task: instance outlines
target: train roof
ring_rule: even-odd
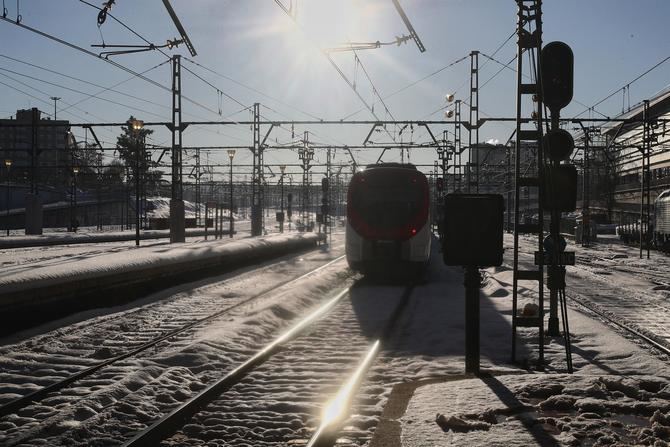
[[[389,163],[384,163],[370,164],[365,167],[366,170],[370,169],[383,168],[401,168],[413,170],[417,170],[416,166],[412,164],[408,163],[404,164],[402,163],[388,162]]]

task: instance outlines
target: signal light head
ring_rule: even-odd
[[[563,129],[554,129],[544,135],[542,141],[543,147],[548,153],[550,158],[555,161],[560,161],[569,157],[574,149],[574,140],[570,133]]]

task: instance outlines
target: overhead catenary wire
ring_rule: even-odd
[[[385,95],[383,99],[385,100],[389,99],[402,92],[434,76],[451,67],[452,67],[465,60],[470,56],[466,55],[429,74],[424,76],[397,90],[388,95]],[[345,120],[355,115],[366,109],[362,108],[341,118]]]
[[[0,75],[31,89],[36,91],[44,95],[48,98],[50,97],[49,93],[43,91],[37,88],[3,73],[0,73]],[[87,118],[68,111],[67,113],[77,118],[86,122],[92,122]],[[45,104],[51,105],[47,100],[28,95],[37,99],[41,102]],[[84,110],[78,109],[81,111],[92,116],[97,119],[103,119]],[[27,93],[15,88],[14,89],[24,94],[28,94]],[[48,116],[52,117],[50,113],[43,112]],[[64,100],[63,102],[67,104]]]
[[[630,88],[630,85],[634,83],[662,65],[669,60],[670,60],[670,56],[667,56],[657,63],[636,77],[632,80],[624,84],[625,88]],[[621,91],[623,87],[619,87],[614,91],[601,99],[585,110],[578,114],[572,118],[577,118],[590,110],[591,110],[609,99]]]
[[[64,90],[80,94],[106,102],[133,110],[138,110],[137,108],[109,99],[98,96],[98,94],[92,94],[56,83],[42,79],[23,73],[17,72],[13,70],[2,68],[0,66],[0,71],[7,72],[30,79],[63,89]],[[61,100],[64,104],[86,113],[90,113],[80,108],[70,104],[65,101]],[[142,113],[155,116],[161,118],[165,118],[165,116],[143,110]],[[102,121],[106,121],[104,118],[96,117]],[[61,111],[65,111],[65,109],[61,109]],[[91,116],[95,116],[92,113]]]
[[[226,93],[219,87],[192,70],[185,67],[181,67],[185,70],[190,73],[194,76],[199,80],[217,92],[217,94],[221,94],[225,96],[239,105],[243,107],[242,111],[249,109],[251,109],[251,106],[247,106],[239,100]],[[200,67],[213,73],[218,74],[212,70],[207,68],[196,62],[186,58],[184,59]],[[287,129],[280,125],[279,124],[278,128],[287,132],[292,132]],[[277,111],[267,106],[264,106],[265,108],[279,114]],[[261,114],[260,116],[265,119],[269,119]],[[223,77],[223,75],[219,75]]]
[[[172,109],[168,106],[127,93],[120,90],[115,90],[114,87],[121,84],[116,84],[110,87],[106,87],[97,83],[73,76],[69,75],[65,73],[12,57],[0,53],[0,58],[4,58],[12,61],[45,71],[75,81],[99,88],[103,89],[103,90],[89,97],[108,91],[149,104],[166,109]],[[141,72],[142,75],[169,62],[168,60],[145,71]],[[122,82],[124,83],[135,78],[134,76]]]
[[[203,65],[186,57],[183,57],[184,60],[201,68],[213,74],[236,84],[244,88],[254,92],[293,110],[317,120],[323,120],[323,118],[306,111],[298,108],[282,100],[257,89],[214,70]]]
[[[337,64],[333,60],[330,56],[330,54],[323,49],[317,47],[320,52],[324,55],[350,88],[356,95],[376,119],[379,120],[378,116],[374,113],[374,107],[371,107],[360,94],[352,83]],[[283,6],[282,9],[300,29],[302,33],[306,35],[305,31],[302,28],[297,22],[295,17]],[[371,83],[373,88],[373,92],[381,101],[381,96],[378,92],[373,84]],[[385,130],[392,138],[395,142],[395,137],[392,135],[385,128]],[[281,6],[282,6],[281,2],[274,1]],[[357,60],[360,62],[360,58],[356,55]]]
[[[171,92],[172,89],[127,67],[113,60],[104,58],[89,50],[37,29],[0,16],[0,20],[2,20],[56,42],[105,62],[131,74],[138,78],[143,80],[165,91]],[[217,112],[208,107],[193,100],[185,95],[181,98],[189,102],[214,114],[218,114]]]
[[[493,76],[483,83],[480,89],[487,85],[491,81],[503,70],[508,69],[515,73],[516,73],[516,69],[510,65],[516,60],[516,55],[506,64],[484,53],[479,53],[484,57],[489,60],[502,66]],[[593,107],[593,111],[598,114],[605,118],[608,117],[594,108]],[[573,99],[574,102],[585,107],[589,107],[587,105],[575,99]],[[529,75],[523,74],[524,77],[528,77]]]
[[[127,25],[122,21],[107,11],[106,16],[110,17],[116,22],[146,43],[148,45],[153,45],[153,43],[148,40],[133,29]],[[103,9],[85,0],[79,0],[80,2],[100,11]],[[171,57],[165,53],[162,49],[157,47],[156,49],[168,59]]]

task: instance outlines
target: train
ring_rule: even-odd
[[[640,227],[642,230],[642,239],[649,242],[653,248],[670,253],[670,190],[665,190],[659,194],[654,203],[654,214],[649,227],[644,223],[639,222],[617,226],[617,233],[620,239],[626,243],[635,243],[640,241]]]
[[[665,190],[655,199],[654,214],[653,239],[655,247],[662,251],[670,253],[670,190]]]
[[[388,267],[400,267],[407,272],[421,272],[428,263],[431,249],[430,199],[429,183],[425,175],[412,164],[382,163],[370,165],[353,175],[348,188],[347,199],[347,216],[345,234],[346,259],[351,269],[365,274],[386,271]]]

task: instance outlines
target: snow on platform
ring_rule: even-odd
[[[468,446],[648,445],[670,446],[670,367],[668,359],[623,336],[591,315],[570,307],[569,316],[574,369],[574,375],[567,374],[564,345],[562,337],[546,337],[545,342],[545,371],[534,370],[538,351],[537,330],[519,328],[517,364],[511,364],[512,271],[507,258],[504,266],[484,270],[481,304],[481,366],[483,374],[480,378],[464,375],[464,292],[460,284],[463,277],[460,269],[447,269],[448,273],[440,282],[423,286],[424,292],[413,310],[415,318],[403,330],[413,335],[414,355],[403,358],[416,373],[396,381],[369,447]],[[667,258],[649,261],[623,258],[620,252],[629,251],[629,247],[602,244],[590,252],[577,247],[582,265],[574,267],[568,281],[568,291],[577,285],[595,295],[601,290],[593,278],[594,261],[612,260],[628,267],[644,265],[650,275],[657,271],[650,266],[667,266]],[[638,271],[638,283],[631,283],[629,274],[608,276],[608,282],[621,285],[619,296],[633,298],[633,293],[646,294],[655,299],[658,292],[641,279]],[[537,296],[537,290],[521,289],[519,294],[520,306]],[[506,257],[511,257],[511,241],[506,237]],[[430,322],[436,319],[442,324],[438,327]]]
[[[302,242],[316,242],[321,237],[313,232],[304,234],[282,235],[223,242],[219,240],[194,244],[177,244],[143,247],[120,253],[111,253],[98,256],[93,260],[85,258],[73,259],[69,262],[8,274],[0,274],[0,296],[16,292],[28,293],[29,290],[45,287],[56,287],[66,283],[143,270],[151,268],[183,265],[186,269],[191,262],[213,262],[227,258],[234,258],[248,255],[250,251],[271,247],[296,244]]]
[[[76,244],[98,243],[102,243],[122,241],[133,241],[136,237],[134,231],[107,231],[103,232],[93,231],[88,232],[84,231],[80,231],[75,233],[69,232],[56,232],[40,235],[17,235],[0,238],[0,249],[8,249],[28,247]],[[140,233],[140,240],[167,239],[170,237],[169,230],[142,230]],[[197,228],[190,228],[186,230],[186,237],[205,236],[205,230]],[[210,227],[208,234],[213,236],[214,232]]]
[[[79,256],[60,263],[49,263],[36,268],[16,270],[0,273],[0,325],[5,332],[18,329],[27,324],[34,324],[78,310],[125,302],[174,285],[264,260],[313,246],[323,237],[311,232],[307,234],[279,235],[235,240],[201,242],[196,244],[176,244],[141,247],[131,250],[101,254],[96,256]]]

